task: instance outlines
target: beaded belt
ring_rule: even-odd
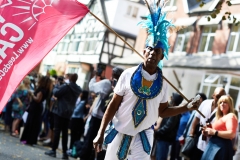
[[[117,156],[119,160],[124,160],[126,158],[129,151],[129,149],[133,136],[128,135],[124,134],[123,133],[123,137],[117,153]],[[149,155],[150,155],[151,147],[146,134],[144,129],[144,131],[139,132],[139,133],[141,140],[144,151]],[[113,128],[112,129],[109,133],[105,138],[105,139],[104,143],[107,144],[111,143],[118,133],[118,131]]]

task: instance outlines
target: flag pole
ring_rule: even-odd
[[[112,32],[126,44],[136,53],[142,58],[144,57],[137,51],[126,41],[117,33],[110,27],[100,19],[94,14],[90,11],[88,12],[99,21],[107,28]],[[163,77],[176,91],[188,102],[190,102],[190,100],[186,99],[188,98],[184,96],[174,85],[163,76]],[[197,109],[196,111],[203,117],[205,118],[205,116]]]

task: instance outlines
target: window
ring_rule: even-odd
[[[52,65],[44,65],[43,68],[43,72],[45,73],[50,70],[54,68],[54,66]]]
[[[78,52],[79,50],[79,46],[81,38],[81,35],[79,34],[77,35],[73,35],[74,38],[73,39],[69,45],[69,51],[74,52]]]
[[[72,41],[69,45],[69,51],[73,52],[77,52],[79,47],[80,41],[77,41],[76,40]]]
[[[169,0],[166,4],[164,8],[164,10],[169,11],[176,11],[177,9],[177,8],[176,4],[177,0]]]
[[[240,78],[234,77],[232,77],[231,82],[230,81],[231,86],[239,87],[240,89]]]
[[[169,0],[166,4],[165,6],[167,7],[168,6],[176,6],[176,1],[178,0]]]
[[[131,16],[129,15],[131,15],[132,6],[128,6],[127,11],[127,15]]]
[[[85,41],[84,47],[84,51],[94,51],[96,49],[97,45],[97,41],[95,40],[90,41],[92,40],[87,40],[89,41]]]
[[[240,93],[239,95],[240,91],[240,77],[238,77],[232,76],[231,78],[229,87],[228,94],[233,98],[234,104],[236,107],[239,105],[240,97]]]
[[[68,73],[78,73],[79,68],[73,67],[68,67]]]
[[[215,33],[217,29],[217,25],[215,26],[203,26],[202,33],[201,41],[199,47],[199,52],[211,52],[212,50],[213,42],[215,37]]]
[[[187,44],[190,38],[191,30],[192,29],[186,28],[184,29],[180,29],[182,30],[178,31],[177,37],[174,48],[174,52],[186,52],[186,50]]]
[[[68,47],[69,43],[67,42],[62,42],[58,43],[58,45],[57,52],[61,53],[59,52],[65,52],[65,54],[68,50]]]
[[[229,90],[228,94],[232,97],[234,106],[238,105],[236,103],[238,98],[239,92],[240,90],[238,89],[229,88]]]
[[[223,87],[227,84],[223,83],[223,79],[226,78],[225,75],[209,74],[205,74],[203,79],[202,80],[201,86],[199,92],[205,93],[208,98],[212,98],[211,97],[216,87]]]
[[[53,51],[57,51],[58,45],[57,43],[53,49]]]
[[[219,79],[219,75],[217,75],[211,74],[213,75],[209,75],[204,81],[206,83],[210,83],[217,84],[217,80]]]
[[[222,87],[225,89],[226,93],[230,95],[233,99],[234,103],[235,108],[236,107],[239,105],[240,101],[240,77],[230,75],[222,74],[208,74],[210,73],[206,74],[202,80],[201,86],[199,92],[205,93],[208,98],[212,98],[211,97],[216,87]]]
[[[57,48],[58,49],[56,49],[58,53],[67,53],[67,52],[69,48],[69,44],[71,37],[71,35],[66,35],[66,36],[62,38],[62,40],[58,43]]]
[[[233,24],[232,27],[228,43],[227,52],[240,52],[240,38],[239,40],[240,32],[240,27],[238,24],[237,26]]]
[[[136,18],[138,14],[139,8],[130,6],[128,6],[126,15],[131,17]]]
[[[136,7],[135,6],[133,12],[132,17],[136,18],[137,17],[138,11],[139,9]]]

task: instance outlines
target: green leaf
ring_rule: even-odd
[[[231,6],[232,5],[230,1],[225,2],[229,5],[227,6]]]
[[[214,13],[213,12],[210,16],[213,18],[216,18],[216,14]]]
[[[236,23],[236,19],[237,21],[236,17],[233,16],[233,23]]]
[[[209,17],[207,17],[208,21],[210,21],[212,19]]]
[[[220,9],[216,9],[215,12],[217,14],[221,13],[220,12]]]
[[[224,16],[223,15],[222,20],[226,20],[226,17]]]

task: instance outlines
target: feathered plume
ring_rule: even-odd
[[[162,48],[164,51],[164,56],[167,60],[168,58],[168,51],[170,47],[168,43],[169,32],[168,31],[170,28],[172,31],[175,26],[171,23],[171,21],[166,20],[166,13],[162,13],[162,9],[168,1],[162,0],[156,0],[158,1],[152,0],[145,0],[145,1],[150,13],[147,17],[147,19],[142,21],[138,23],[139,26],[140,24],[142,28],[146,28],[148,33],[148,37],[146,41],[146,46],[150,46],[154,48]],[[161,63],[159,67],[162,67],[162,61]]]

